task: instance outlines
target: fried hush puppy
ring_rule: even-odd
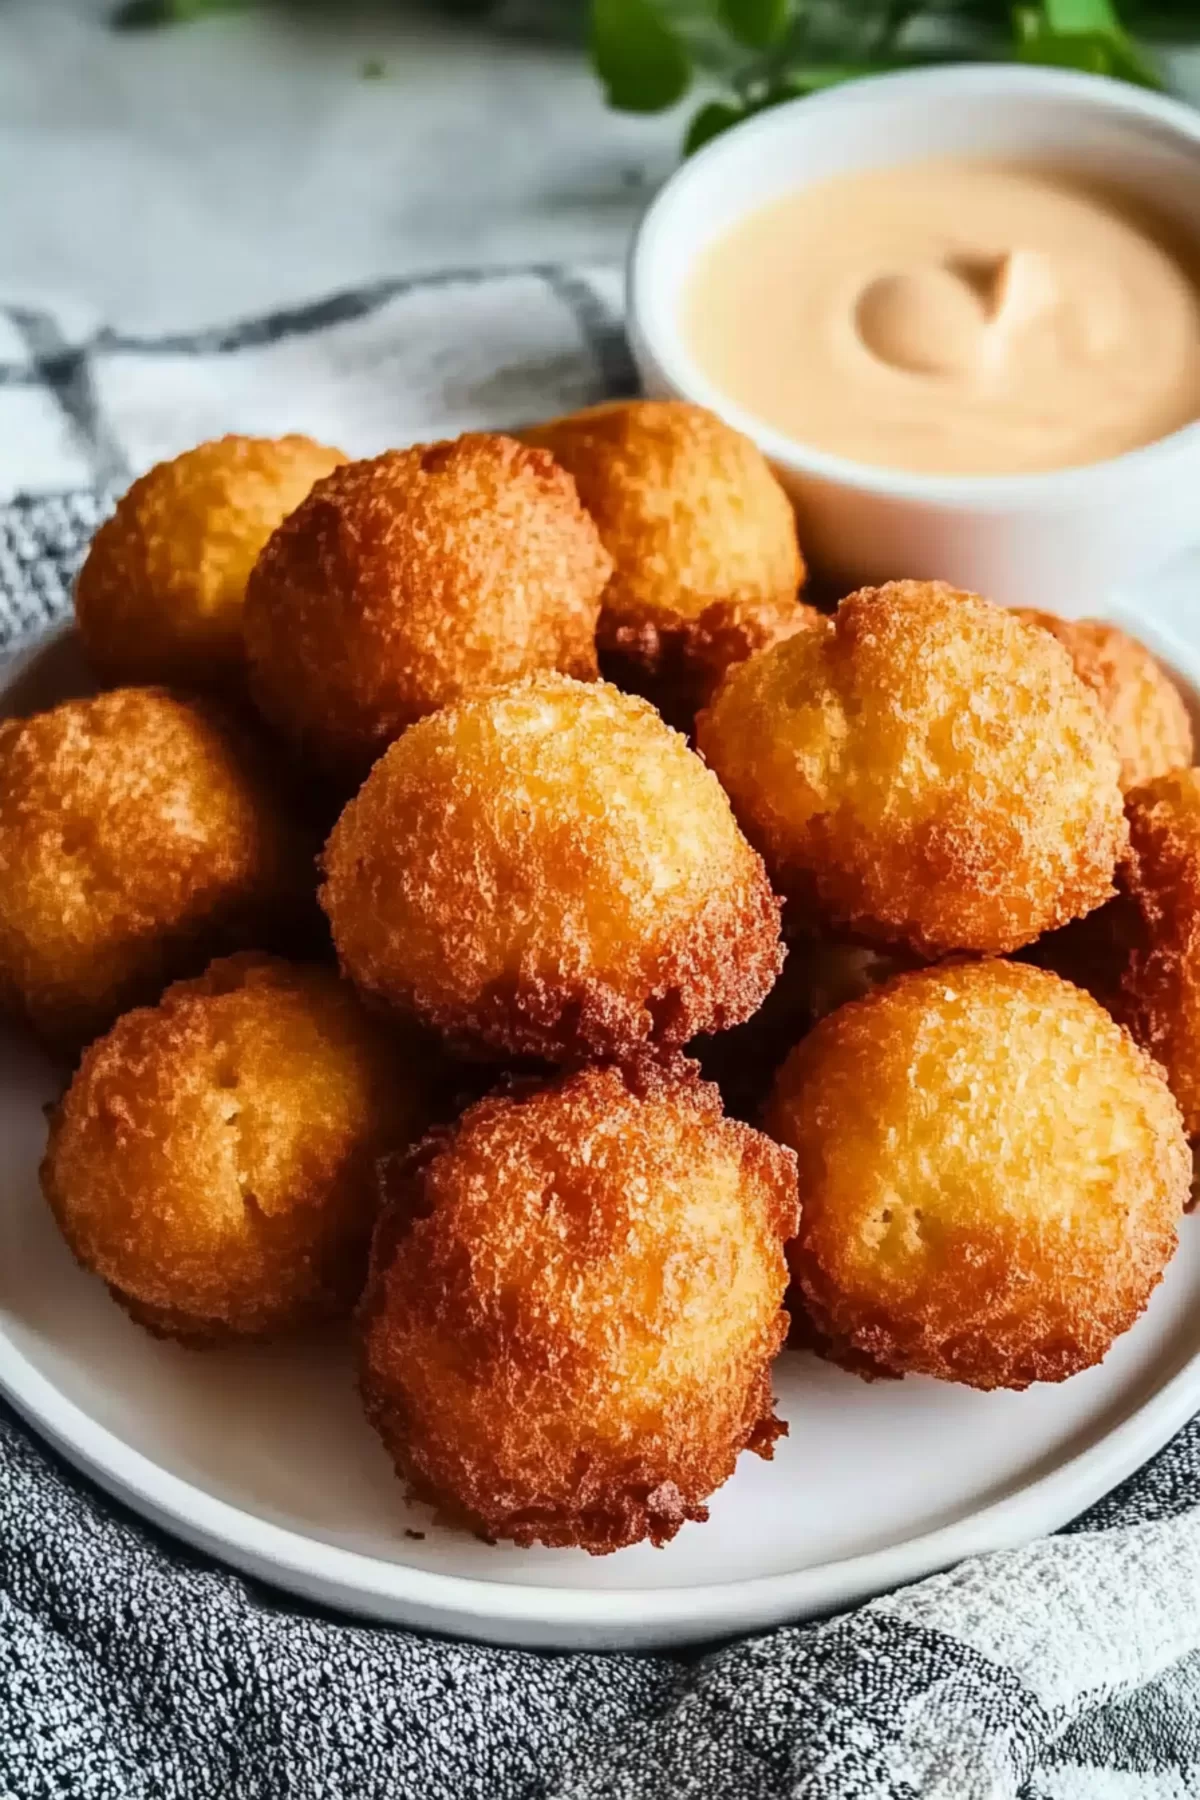
[[[240,684],[245,660],[242,615],[247,577],[268,536],[305,497],[316,481],[346,460],[341,452],[297,434],[274,439],[231,435],[199,446],[170,461],[159,463],[133,484],[95,536],[76,583],[76,622],[89,663],[104,683],[160,683],[186,687]]]
[[[1183,697],[1144,645],[1112,624],[1095,620],[1068,620],[1033,609],[1017,609],[1018,618],[1049,631],[1066,649],[1079,676],[1096,695],[1110,728],[1121,763],[1121,786],[1126,791],[1193,761],[1193,734]]]
[[[817,922],[929,958],[959,949],[996,954],[1012,950],[1108,899],[1116,858],[1126,843],[1117,758],[1097,702],[1054,639],[988,602],[938,583],[907,581],[861,591],[843,600],[833,621],[797,634],[732,671],[697,725],[697,746],[720,779],[749,838],[763,853],[775,887]]]
[[[429,1125],[428,1078],[363,1010],[334,972],[249,953],[215,961],[202,977],[170,986],[157,1006],[131,1011],[90,1048],[54,1117],[41,1174],[44,1194],[79,1263],[102,1278],[136,1320],[155,1333],[199,1344],[227,1337],[272,1334],[350,1311],[362,1288],[377,1200],[373,1158],[412,1141]]]
[[[155,998],[169,979],[200,970],[214,953],[264,941],[278,944],[312,907],[311,845],[286,817],[255,745],[210,701],[180,699],[162,690],[133,687],[64,703],[30,719],[0,723],[0,1007],[26,1020],[46,1043],[75,1050],[132,1004]]]
[[[499,435],[469,434],[451,442],[416,447],[347,465],[326,478],[270,538],[249,581],[245,621],[253,694],[266,718],[314,762],[362,774],[378,754],[412,722],[465,694],[543,670],[559,670],[587,680],[596,676],[595,632],[600,596],[612,565],[570,479],[548,454]]]
[[[1117,872],[1118,896],[1097,912],[1039,940],[1026,953],[1028,959],[1087,989],[1161,1065],[1181,1111],[1189,1139],[1200,1138],[1200,770],[1189,768],[1170,772],[1130,792],[1125,799],[1132,843]]]
[[[826,1354],[861,1372],[924,1374],[985,1389],[1061,1380],[1101,1360],[1114,1340],[1137,1320],[1175,1248],[1177,1225],[1188,1195],[1191,1162],[1178,1111],[1157,1066],[1089,996],[1045,971],[999,960],[907,973],[827,1017],[784,1063],[767,1110],[766,1129],[797,1152],[803,1214],[789,1256],[796,1293]]]
[[[682,1059],[673,1068],[592,1066],[544,1087],[529,1082],[476,1103],[450,1132],[435,1134],[387,1180],[388,1201],[376,1231],[368,1287],[361,1310],[361,1386],[366,1408],[411,1495],[487,1537],[608,1552],[645,1539],[663,1545],[688,1521],[706,1518],[705,1499],[729,1477],[743,1448],[768,1457],[785,1426],[774,1417],[769,1367],[786,1334],[784,1241],[796,1227],[794,1159],[759,1133],[722,1117],[718,1094]]]
[[[324,853],[321,895],[343,970],[367,998],[418,1017],[469,1055],[529,1057],[554,1062],[626,1054],[646,1043],[672,1047],[750,1016],[769,989],[782,963],[778,908],[760,859],[742,836],[716,778],[646,702],[609,686],[545,675],[450,707],[415,725],[381,758],[334,828]]]
[[[805,574],[791,505],[756,445],[707,410],[678,401],[636,400],[603,404],[525,431],[523,441],[545,447],[569,471],[615,565],[604,598],[597,638],[607,671],[618,684],[648,695],[673,715],[690,712],[713,691],[725,669],[811,621],[814,612],[796,599]]]
[[[1117,875],[1122,896],[1097,917],[1097,931],[1104,931],[1111,962],[1104,964],[1090,938],[1092,985],[1139,1042],[1162,1065],[1191,1139],[1200,1136],[1200,770],[1190,768],[1169,773],[1133,791],[1126,799],[1132,846]]]

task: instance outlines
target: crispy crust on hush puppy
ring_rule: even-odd
[[[460,696],[541,670],[557,669],[585,679],[596,677],[595,631],[601,593],[612,565],[568,475],[548,455],[502,435],[468,434],[453,441],[413,448],[346,465],[324,480],[268,541],[249,582],[246,617],[252,692],[265,716],[316,762],[360,772],[411,723]]]
[[[778,908],[760,859],[744,840],[716,778],[646,702],[604,684],[546,675],[444,709],[411,729],[383,756],[339,820],[324,851],[325,884],[320,893],[344,971],[367,997],[420,1018],[468,1054],[534,1057],[556,1062],[629,1053],[645,1042],[669,1047],[750,1016],[769,989],[782,963]]]
[[[285,815],[257,748],[212,702],[180,699],[160,689],[131,688],[66,702],[30,719],[0,723],[0,1007],[23,1018],[50,1045],[73,1050],[103,1029],[127,1006],[156,997],[168,979],[201,969],[213,954],[262,940],[279,943],[312,912],[311,844]]]
[[[1100,973],[1094,988],[1164,1069],[1191,1138],[1200,1137],[1200,768],[1171,772],[1131,792],[1127,798],[1132,846],[1117,875],[1121,896],[1097,918],[1097,930],[1104,930],[1117,974],[1115,992],[1098,952],[1091,959]]]
[[[372,1020],[332,970],[247,953],[214,962],[202,977],[170,986],[157,1007],[133,1010],[89,1050],[55,1115],[41,1172],[43,1190],[68,1243],[83,1266],[101,1277],[134,1318],[156,1333],[201,1343],[232,1335],[268,1335],[349,1311],[362,1289],[378,1198],[373,1159],[418,1137],[430,1122],[428,1073]]]
[[[242,618],[246,584],[252,565],[271,533],[305,497],[316,480],[346,460],[342,453],[298,434],[273,439],[230,435],[201,445],[149,470],[133,484],[94,538],[75,585],[76,621],[89,663],[105,683],[163,683],[192,687],[240,683],[245,658]]]
[[[1029,959],[1088,989],[1161,1065],[1181,1111],[1189,1138],[1200,1138],[1200,770],[1189,768],[1170,772],[1130,792],[1125,799],[1132,844],[1117,870],[1118,897],[1096,912],[1040,940],[1026,953]]]
[[[1178,1221],[1188,1196],[1190,1159],[1177,1108],[1156,1065],[1090,996],[1045,971],[998,960],[902,974],[870,996],[828,1015],[779,1071],[765,1127],[798,1153],[802,1217],[789,1257],[796,1289],[825,1353],[862,1372],[921,1373],[986,1389],[1060,1380],[1097,1362],[1141,1313],[1175,1248]]]
[[[1066,649],[1080,678],[1095,693],[1109,725],[1121,764],[1121,785],[1125,791],[1192,762],[1193,732],[1183,696],[1143,644],[1110,623],[1096,620],[1068,620],[1035,609],[1015,609],[1023,621],[1049,631]]]
[[[547,448],[572,476],[615,564],[600,616],[598,643],[612,678],[656,700],[673,713],[690,712],[710,693],[725,669],[807,622],[796,597],[805,574],[791,505],[756,445],[707,410],[680,401],[634,400],[606,403],[525,431],[523,440]]]
[[[1007,952],[1099,904],[1111,894],[1114,863],[1126,840],[1117,758],[1099,708],[1059,643],[989,602],[938,583],[906,581],[861,591],[843,600],[832,623],[796,635],[731,672],[712,705],[697,720],[697,745],[726,788],[746,833],[763,853],[776,887],[815,919],[877,941],[905,944],[920,957],[960,950]]]
[[[722,1117],[718,1093],[682,1061],[671,1067],[589,1067],[547,1086],[521,1083],[475,1104],[451,1131],[435,1134],[392,1174],[373,1247],[371,1276],[360,1314],[364,1403],[411,1494],[486,1536],[606,1552],[646,1539],[665,1544],[686,1520],[706,1518],[705,1499],[729,1477],[743,1448],[768,1456],[784,1427],[773,1414],[769,1367],[786,1334],[784,1241],[797,1223],[794,1160],[761,1134]]]

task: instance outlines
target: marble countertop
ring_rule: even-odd
[[[0,13],[0,218],[4,298],[77,307],[126,329],[146,331],[223,320],[380,277],[463,264],[510,264],[542,259],[619,259],[641,206],[677,158],[679,117],[634,118],[609,112],[578,51],[384,6],[265,7],[168,30],[120,34],[107,27],[110,0],[8,0]],[[382,76],[364,79],[364,64],[381,60]]]
[[[401,0],[290,0],[157,31],[115,32],[108,23],[113,0],[6,0],[0,11],[0,297],[143,333],[221,322],[379,278],[465,265],[512,265],[538,260],[620,260],[637,215],[677,158],[687,103],[673,115],[645,118],[611,113],[578,49],[413,9]],[[1175,76],[1200,97],[1199,52],[1176,62]],[[363,77],[369,62],[383,64],[379,79]]]

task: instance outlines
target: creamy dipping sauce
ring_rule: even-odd
[[[1200,257],[1119,196],[1046,169],[941,159],[852,173],[793,192],[741,220],[700,254],[684,302],[684,333],[694,360],[731,400],[796,441],[864,463],[944,474],[1014,474],[1096,462],[1148,444],[1200,417]]]

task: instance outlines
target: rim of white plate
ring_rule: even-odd
[[[641,1645],[687,1636],[719,1638],[723,1628],[744,1630],[845,1606],[948,1567],[972,1555],[1016,1546],[1067,1523],[1153,1456],[1200,1406],[1200,1345],[1168,1379],[1110,1432],[1001,1499],[929,1532],[869,1552],[791,1571],[687,1587],[600,1589],[501,1582],[436,1572],[342,1548],[258,1517],[173,1474],[87,1415],[9,1340],[0,1364],[0,1388],[20,1413],[74,1464],[106,1490],[192,1545],[243,1571],[306,1597],[369,1616],[403,1622],[404,1608],[444,1617],[447,1628],[487,1638],[489,1626],[562,1628],[582,1644],[588,1634],[637,1627]],[[1163,628],[1111,607],[1106,615],[1132,626],[1147,646],[1187,682],[1200,701],[1200,655]],[[63,631],[46,636],[5,670],[5,690],[16,673]]]

